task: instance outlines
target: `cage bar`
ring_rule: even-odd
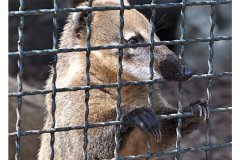
[[[24,30],[23,32],[24,26],[24,18],[22,15],[20,18],[18,29],[18,34],[19,38],[18,43],[18,47],[19,57],[17,63],[18,67],[18,71],[17,78],[18,87],[17,91],[20,92],[22,92],[23,88],[22,82],[23,66],[23,58],[22,54],[24,41]],[[22,128],[21,127],[22,117],[23,119],[21,110],[22,108],[22,97],[20,96],[17,97],[18,101],[18,105],[16,109],[17,118],[16,125],[17,136],[15,141],[16,147],[16,149],[15,160],[20,160],[21,158],[21,132]],[[20,11],[24,10],[25,6],[25,1],[23,0],[19,0],[20,5],[19,10]]]
[[[154,47],[162,45],[181,45],[181,51],[179,57],[182,58],[184,53],[184,45],[194,43],[208,43],[209,50],[208,69],[208,73],[206,74],[194,75],[192,79],[207,78],[208,80],[207,95],[207,102],[211,101],[211,89],[213,78],[231,77],[233,73],[229,72],[213,73],[213,58],[214,54],[213,45],[215,41],[225,41],[232,40],[232,36],[214,36],[215,18],[215,14],[216,6],[222,4],[231,4],[232,0],[218,0],[200,1],[188,2],[184,0],[180,3],[168,3],[160,4],[152,0],[151,4],[136,5],[124,6],[124,0],[120,0],[120,6],[92,7],[92,0],[89,0],[88,6],[86,7],[81,6],[77,8],[58,8],[57,0],[53,0],[54,8],[52,9],[24,10],[25,2],[24,0],[19,0],[20,4],[19,11],[9,11],[9,16],[19,17],[20,21],[18,29],[19,40],[18,41],[18,50],[15,52],[9,52],[9,57],[18,57],[18,73],[17,77],[18,87],[17,92],[8,93],[9,97],[17,97],[18,100],[17,113],[16,132],[9,133],[9,138],[16,138],[16,150],[15,159],[17,160],[21,158],[20,149],[21,151],[21,137],[25,136],[46,134],[50,134],[51,138],[50,141],[51,155],[50,159],[54,160],[54,144],[55,138],[54,134],[57,132],[65,132],[73,130],[83,130],[84,136],[83,151],[84,159],[88,159],[88,154],[87,150],[88,142],[88,129],[107,126],[115,126],[115,141],[116,145],[114,151],[115,159],[132,159],[156,157],[160,157],[164,155],[175,155],[175,159],[180,160],[182,153],[190,152],[205,151],[206,155],[206,159],[209,159],[209,151],[219,148],[231,147],[232,143],[230,142],[218,144],[211,143],[209,130],[210,128],[210,120],[207,118],[206,142],[203,146],[197,147],[181,148],[181,134],[182,118],[192,116],[194,115],[189,112],[182,112],[182,108],[181,101],[183,92],[182,83],[179,84],[179,89],[178,106],[179,110],[177,114],[162,115],[158,115],[159,119],[174,119],[178,120],[178,125],[176,129],[177,137],[175,150],[164,152],[151,153],[149,139],[147,144],[148,152],[144,155],[138,155],[123,157],[119,157],[120,137],[120,125],[125,125],[121,120],[121,90],[122,86],[139,85],[148,85],[148,106],[152,108],[153,83],[166,83],[166,80],[162,79],[154,79],[153,65],[154,61]],[[21,129],[22,113],[21,115],[22,101],[22,97],[40,94],[50,94],[52,95],[52,102],[51,115],[52,123],[50,129],[34,130],[25,131]],[[57,20],[57,13],[67,13],[69,12],[88,12],[86,47],[80,48],[68,48],[58,49],[58,32],[59,28]],[[84,90],[85,92],[85,120],[83,125],[55,128],[55,117],[56,103],[55,99],[57,92],[77,91]],[[29,15],[34,16],[41,15],[43,14],[52,14],[53,18],[53,48],[51,49],[23,51],[23,45],[24,35],[23,31],[24,23],[24,17]],[[30,91],[23,91],[22,85],[23,59],[26,56],[35,56],[52,55],[53,59],[52,70],[52,88]],[[56,83],[57,74],[56,70],[57,58],[57,54],[60,53],[71,54],[71,52],[79,52],[82,51],[86,52],[86,86],[80,86],[57,88]],[[120,23],[119,34],[120,42],[116,45],[91,46],[90,42],[91,36],[91,30],[92,12],[97,11],[107,11],[110,10],[119,10]],[[117,83],[100,84],[90,85],[90,55],[91,51],[101,49],[118,49],[118,70]],[[117,104],[116,108],[117,116],[115,121],[91,123],[88,122],[89,105],[88,104],[90,95],[89,91],[93,89],[101,89],[103,88],[117,88]],[[131,9],[151,9],[152,13],[150,20],[151,26],[151,33],[150,42],[137,44],[123,44],[124,37],[123,33],[124,23],[124,10],[129,10]],[[143,81],[136,81],[122,82],[122,75],[123,69],[122,65],[123,51],[124,48],[135,48],[138,47],[150,47],[150,60],[149,67],[150,75],[149,80]],[[155,42],[154,37],[155,27],[154,22],[157,8],[171,8],[173,7],[182,7],[181,12],[181,22],[180,27],[181,35],[180,39],[168,41]],[[185,8],[188,6],[206,6],[206,5],[211,7],[210,21],[210,30],[209,37],[204,38],[186,39],[184,35],[185,31],[184,27],[186,19],[185,12]],[[232,112],[232,107],[227,107],[219,108],[209,107],[210,113],[228,112]]]

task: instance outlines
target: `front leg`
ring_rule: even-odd
[[[174,144],[176,140],[176,135],[177,119],[169,119],[171,120],[164,119],[160,120],[156,115],[170,114],[177,113],[177,110],[175,108],[165,107],[158,111],[157,114],[152,111],[152,109],[145,107],[136,108],[131,110],[122,116],[122,120],[126,125],[121,126],[122,139],[121,144],[120,155],[123,156],[132,155],[145,154],[148,148],[146,147],[149,136],[147,135],[151,135],[150,139],[151,147],[151,152],[159,152],[163,151],[167,148]],[[199,101],[191,104],[187,107],[182,110],[185,112],[192,112],[194,116],[183,118],[183,122],[182,129],[183,135],[187,134],[196,129],[199,124],[205,119],[209,117],[209,110],[205,102]]]
[[[148,139],[150,140],[151,148],[151,152],[161,152],[173,145],[176,141],[176,135],[177,119],[169,119],[171,120],[165,119],[159,120],[157,115],[161,115],[172,114],[177,113],[177,110],[168,106],[162,106],[161,110],[159,110],[156,114],[149,108],[143,107],[134,109],[123,116],[123,121],[130,124],[124,127],[123,126],[122,134],[122,138],[121,156],[132,155],[145,154],[147,150],[147,143]],[[194,116],[183,118],[183,122],[182,129],[183,135],[189,133],[195,129],[205,119],[209,117],[209,110],[205,102],[201,101],[196,102],[191,104],[187,107],[182,110],[185,112],[192,112]],[[155,141],[153,132],[159,134],[161,129],[161,141]],[[149,138],[148,134],[153,135]]]

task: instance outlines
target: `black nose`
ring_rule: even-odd
[[[188,78],[189,78],[193,75],[194,75],[196,71],[191,68],[187,67],[184,67],[183,70],[183,74]]]

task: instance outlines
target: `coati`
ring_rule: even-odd
[[[144,154],[147,150],[146,145],[148,137],[150,137],[151,145],[151,152],[162,151],[173,144],[176,139],[176,131],[177,121],[173,119],[171,120],[159,120],[157,114],[164,114],[177,113],[177,109],[171,106],[161,95],[157,89],[153,87],[154,92],[153,97],[153,108],[148,107],[148,85],[139,85],[137,86],[123,86],[121,90],[122,97],[121,108],[122,112],[121,120],[127,124],[121,127],[121,144],[119,152],[121,157],[131,155]],[[84,124],[85,110],[85,90],[70,92],[60,92],[56,94],[56,123],[55,127],[65,127]],[[58,55],[56,87],[68,87],[86,85],[86,52],[73,52],[71,53],[62,53]],[[183,60],[178,58],[174,53],[165,46],[154,46],[154,53],[155,57],[154,66],[154,79],[160,78],[164,78],[168,80],[183,81],[188,79],[194,74],[194,70],[186,64]],[[91,33],[91,46],[118,44],[120,40],[119,35],[120,20],[119,15],[119,10],[112,10],[110,11],[92,12]],[[118,49],[109,49],[105,50],[91,51],[90,58],[91,62],[90,75],[90,85],[117,82],[118,66]],[[89,108],[88,123],[112,121],[116,119],[116,111],[117,101],[116,88],[105,88],[103,89],[94,89],[90,90]],[[148,80],[150,76],[149,66],[150,58],[149,52],[151,47],[140,47],[136,48],[123,48],[123,65],[122,82],[130,81]],[[114,154],[115,142],[114,143],[115,130],[114,126],[93,128],[88,130],[88,144],[87,149],[88,155],[88,159],[109,159],[114,158]],[[69,15],[69,16],[60,40],[60,48],[73,48],[86,47],[87,25],[87,14],[84,12],[77,12]],[[56,132],[54,145],[55,151],[54,159],[58,160],[61,159],[83,159],[83,130],[73,130],[66,132]],[[140,13],[134,9],[124,11],[124,43],[131,44],[146,42],[150,41],[151,26],[148,20]],[[199,101],[185,108],[184,111],[192,111],[195,116],[183,119],[183,126],[182,130],[183,134],[188,133],[208,115],[207,108],[204,102]],[[38,160],[45,160],[50,158],[50,134],[43,134],[41,138],[41,145]],[[51,104],[52,106],[51,94],[46,95],[46,106],[48,114],[44,129],[51,129]],[[119,6],[119,2],[114,0],[98,0],[93,2],[93,6]],[[46,88],[51,89],[52,74],[47,82]],[[158,37],[154,35],[155,42],[160,41]],[[87,3],[83,3],[79,6],[87,6]],[[127,1],[124,1],[125,5],[129,5]]]

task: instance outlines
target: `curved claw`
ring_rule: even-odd
[[[203,117],[204,115],[204,120],[208,119],[207,118],[207,113],[208,115],[206,107],[202,107],[202,109],[204,114]]]
[[[197,105],[199,113],[200,118],[202,115],[202,109],[203,111],[202,107],[202,105],[201,107],[198,103]]]
[[[154,130],[150,132],[152,137],[156,140],[157,140],[157,134],[155,130]]]
[[[206,105],[207,111],[207,119],[211,118],[210,117],[211,112],[209,107],[207,106]]]
[[[203,105],[202,107],[204,114],[203,112],[204,116],[203,114],[204,117],[204,120],[206,120],[210,118],[210,109],[207,105]]]
[[[158,136],[157,141],[155,142],[159,143],[161,141],[162,137],[160,129],[157,130]]]

